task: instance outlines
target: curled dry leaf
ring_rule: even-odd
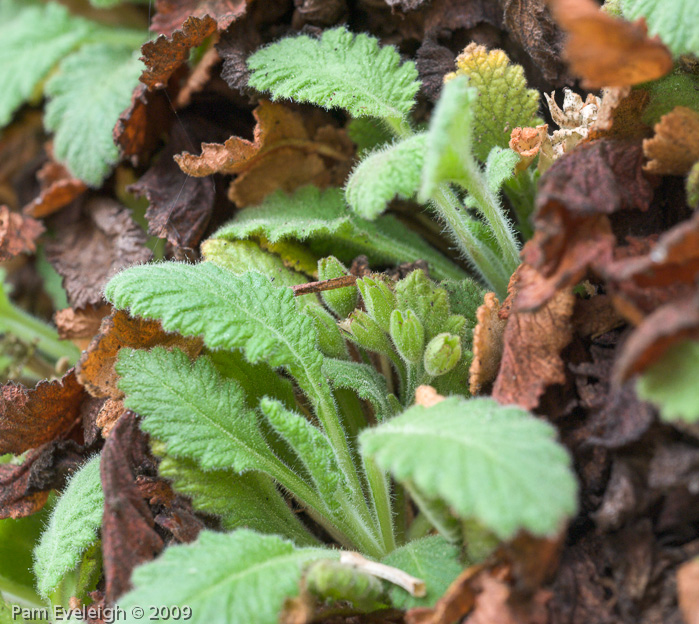
[[[63,165],[51,160],[41,168],[37,174],[41,190],[40,195],[22,209],[25,215],[35,218],[43,218],[62,208],[84,193],[87,189],[85,183],[73,177]]]
[[[560,355],[562,350],[571,341],[573,333],[572,322],[575,300],[571,286],[558,289],[545,305],[534,311],[519,309],[518,300],[531,289],[536,290],[543,277],[526,263],[518,267],[517,278],[511,282],[510,291],[514,298],[513,308],[509,314],[504,332],[504,342],[501,365],[491,395],[503,405],[516,404],[530,411],[538,406],[540,397],[549,385],[565,382],[565,365]]]
[[[56,312],[54,316],[54,321],[58,330],[59,337],[64,340],[76,340],[81,341],[86,339],[89,341],[98,331],[103,318],[111,313],[111,306],[107,304],[96,306],[90,306],[80,309],[67,308]],[[87,346],[86,343],[83,348]]]
[[[645,26],[641,21],[633,23],[613,17],[602,11],[594,0],[548,0],[555,19],[568,34],[565,50],[565,55],[573,72],[582,78],[583,87],[590,89],[613,86],[630,86],[657,79],[669,73],[673,67],[672,54],[658,37],[648,38]]]
[[[699,161],[699,113],[685,107],[679,106],[662,117],[655,127],[655,135],[650,139],[644,140],[643,145],[644,154],[650,160],[645,167],[646,171],[657,174],[676,175],[686,175],[695,163]]]
[[[245,13],[247,0],[156,0],[156,12],[151,24],[152,30],[168,37],[178,30],[182,29],[185,22],[191,17],[202,19],[207,16],[214,19],[219,30],[224,30]]]
[[[141,48],[142,54],[141,59],[146,66],[139,80],[152,90],[166,87],[171,76],[181,65],[187,61],[191,49],[200,45],[217,30],[217,22],[207,14],[201,18],[194,16],[188,17],[183,23],[181,28],[173,32],[171,36],[160,35],[156,40],[145,43]]]
[[[329,116],[319,111],[302,113],[283,104],[262,101],[253,113],[257,122],[252,142],[236,136],[229,138],[224,144],[202,143],[202,155],[196,156],[186,153],[174,157],[183,172],[196,177],[208,176],[217,173],[238,176],[229,189],[229,198],[241,207],[259,203],[270,193],[278,189],[290,192],[303,185],[312,184],[322,187],[342,184],[350,168],[355,147],[343,131],[333,126]]]
[[[7,260],[21,253],[33,253],[36,249],[36,240],[44,231],[42,224],[30,217],[11,211],[7,206],[0,206],[0,261]]]
[[[12,382],[3,385],[0,401],[0,455],[7,453],[18,455],[28,450],[42,445],[71,429],[78,415],[80,406],[85,396],[84,390],[77,380],[75,372],[72,368],[62,379],[54,381],[41,381],[33,390]]]
[[[483,304],[479,307],[476,313],[477,323],[473,333],[473,358],[469,372],[469,390],[472,395],[478,395],[482,388],[496,378],[503,351],[503,337],[505,329],[506,321],[499,316],[500,304],[494,293],[486,293]]]
[[[685,624],[699,624],[699,559],[693,559],[680,567],[677,572],[677,587],[679,604]]]
[[[99,197],[88,202],[83,211],[67,215],[60,213],[62,218],[56,225],[56,238],[46,243],[46,257],[63,278],[63,284],[72,307],[79,308],[103,303],[102,294],[103,288],[112,276],[122,269],[135,264],[146,263],[151,257],[151,252],[146,246],[146,234],[132,219],[129,210],[109,198]]]
[[[165,332],[158,321],[130,317],[125,310],[114,310],[111,315],[103,320],[99,333],[83,353],[76,367],[78,379],[92,396],[105,398],[120,399],[124,396],[117,386],[119,378],[114,368],[120,348],[147,349],[155,346],[178,347],[193,357],[199,353],[203,343],[197,338],[185,338],[177,334]]]
[[[110,399],[105,400],[97,416],[95,423],[101,430],[102,437],[106,439],[108,438],[112,430],[117,423],[119,419],[126,411],[122,399]]]

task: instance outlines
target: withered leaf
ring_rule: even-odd
[[[672,54],[658,37],[648,38],[645,25],[639,22],[633,23],[613,17],[602,11],[594,0],[549,0],[555,20],[569,33],[564,52],[573,72],[582,78],[583,86],[589,89],[619,86],[629,86],[657,79],[669,73],[673,67]]]
[[[44,231],[43,225],[32,218],[15,212],[11,212],[7,206],[0,206],[0,261],[4,261],[24,252],[33,253],[36,249],[36,240]]]
[[[185,338],[177,334],[165,332],[158,321],[131,317],[125,310],[114,310],[111,315],[103,320],[98,334],[83,353],[76,367],[78,379],[92,396],[106,398],[119,399],[124,396],[117,386],[119,378],[114,368],[120,348],[148,349],[156,346],[177,347],[194,357],[202,348],[202,342],[196,338]]]
[[[644,140],[643,145],[644,154],[650,160],[645,167],[647,171],[658,174],[685,175],[699,159],[699,114],[689,108],[678,106],[669,113],[663,116],[654,129],[656,134],[650,139]]]
[[[80,309],[67,308],[56,312],[54,316],[54,320],[58,330],[59,337],[64,340],[81,340],[90,339],[98,332],[102,319],[111,313],[111,306],[107,304],[96,306],[90,306]]]
[[[494,380],[500,365],[503,349],[503,337],[506,321],[499,316],[500,304],[494,293],[486,293],[483,304],[479,307],[476,313],[477,324],[473,332],[473,358],[469,372],[469,390],[472,395],[478,395],[482,388]]]
[[[31,466],[41,453],[41,449],[37,449],[28,455],[21,465],[7,464],[0,464],[0,519],[26,517],[40,510],[48,499],[49,491],[31,491],[29,484],[31,473]]]
[[[248,0],[156,0],[156,12],[151,24],[152,30],[166,36],[170,36],[177,30],[182,29],[185,22],[189,17],[202,18],[209,16],[214,19],[219,30],[224,30],[234,21],[244,14]]]
[[[146,234],[131,218],[130,211],[113,200],[103,197],[99,197],[88,201],[84,208],[67,215],[65,210],[59,215],[60,219],[56,224],[56,238],[46,243],[46,257],[63,278],[63,284],[72,307],[80,308],[103,303],[102,294],[103,288],[112,276],[125,267],[146,262],[151,258],[151,252],[146,246]]]
[[[142,54],[141,59],[146,66],[139,80],[152,90],[166,87],[171,76],[181,65],[187,61],[191,49],[198,46],[217,30],[217,22],[207,14],[201,18],[194,16],[188,17],[183,23],[181,28],[173,32],[171,36],[160,35],[158,38],[143,45],[141,49]]]
[[[205,88],[211,77],[213,70],[221,60],[216,48],[209,48],[204,54],[181,88],[174,102],[174,106],[179,109],[189,106],[194,95],[200,92]]]
[[[699,624],[699,559],[694,559],[681,566],[677,572],[677,587],[679,604],[681,609],[685,624]]]
[[[77,417],[81,403],[85,397],[84,390],[77,380],[75,372],[72,368],[62,379],[54,381],[42,381],[34,388],[30,389],[20,384],[10,382],[2,386],[0,402],[0,455],[10,453],[18,455],[29,449],[35,448],[50,441],[71,428]]]
[[[63,165],[50,159],[39,171],[37,175],[41,188],[40,195],[22,209],[25,215],[35,218],[43,218],[62,208],[84,193],[87,189],[85,183],[73,177]]]
[[[142,497],[136,482],[139,475],[155,475],[155,463],[150,454],[147,437],[138,427],[138,418],[133,412],[127,411],[116,424],[102,451],[100,469],[105,501],[102,529],[104,573],[106,580],[106,601],[111,604],[130,588],[130,575],[135,567],[154,558],[164,547],[163,541],[156,531],[153,515],[147,503]]]
[[[270,193],[278,189],[290,192],[299,187],[308,184],[319,186],[341,185],[349,171],[354,150],[352,143],[343,131],[330,124],[330,117],[319,111],[312,111],[306,114],[279,103],[262,101],[253,113],[257,122],[252,142],[234,135],[223,144],[203,143],[201,156],[194,156],[186,152],[174,158],[184,173],[197,177],[207,176],[217,173],[238,176],[229,189],[229,198],[241,207],[259,203]]]
[[[492,396],[502,404],[516,404],[530,411],[538,406],[540,398],[548,386],[565,381],[564,363],[560,355],[562,350],[572,339],[572,318],[575,300],[571,287],[562,288],[542,307],[534,311],[518,309],[518,298],[529,289],[535,289],[542,278],[531,266],[524,264],[517,269],[518,280],[510,285],[515,292],[513,308],[510,312],[505,329],[503,353],[499,372],[494,384]]]
[[[43,129],[42,113],[38,110],[30,109],[26,113],[18,115],[15,122],[4,129],[0,138],[0,205],[6,204],[13,209],[18,209],[21,201],[17,196],[17,191],[13,183],[26,168],[39,157],[45,140]]]
[[[628,87],[612,87],[603,89],[601,104],[598,111],[597,118],[590,128],[589,135],[590,139],[596,139],[606,137],[624,139],[634,139],[647,136],[651,130],[642,120],[642,114],[650,98],[648,91],[641,89],[632,89]]]
[[[96,418],[95,423],[98,428],[101,429],[101,434],[104,439],[108,438],[112,430],[120,418],[126,411],[122,399],[110,399],[105,400]]]
[[[430,37],[424,40],[417,53],[416,63],[421,84],[421,92],[425,94],[431,102],[436,102],[440,95],[443,84],[443,79],[446,74],[453,71],[455,55],[449,49]]]

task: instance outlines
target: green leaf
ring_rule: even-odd
[[[640,398],[651,402],[658,407],[663,420],[670,421],[680,420],[692,423],[699,421],[699,400],[697,400],[697,379],[699,375],[699,342],[688,340],[672,346],[653,364],[639,377],[636,388]]]
[[[27,607],[24,605],[16,605],[5,601],[2,594],[0,592],[0,624],[25,624],[26,621],[22,615]],[[13,607],[19,607],[21,611],[16,615],[14,615]]]
[[[254,412],[246,408],[243,393],[235,382],[221,377],[209,359],[202,357],[191,363],[187,355],[178,350],[168,351],[160,347],[149,351],[121,349],[116,367],[121,378],[118,386],[127,394],[123,404],[145,418],[140,428],[167,444],[167,453],[176,457],[196,460],[205,469],[232,468],[238,472],[257,470],[274,473],[275,459],[261,435]]]
[[[491,151],[487,158],[485,166],[485,177],[487,181],[488,188],[493,195],[497,195],[501,191],[503,184],[513,177],[514,173],[514,168],[518,163],[520,159],[519,155],[510,149],[505,149],[498,147],[494,147]],[[472,208],[477,208],[478,204],[475,198],[470,195],[466,197],[465,206]]]
[[[396,197],[403,199],[410,199],[416,194],[420,187],[426,139],[425,134],[419,134],[379,149],[364,158],[352,173],[345,187],[345,194],[348,204],[361,217],[372,220],[385,211],[389,202]]]
[[[622,0],[622,10],[625,18],[633,20],[643,17],[646,21],[650,35],[659,35],[665,45],[677,56],[684,54],[699,54],[699,30],[696,26],[699,22],[699,4],[692,0],[665,0],[661,2],[654,0]]]
[[[329,108],[344,108],[354,117],[373,117],[404,120],[412,107],[419,85],[416,68],[413,62],[401,63],[397,50],[389,46],[380,47],[376,39],[363,34],[355,35],[342,28],[324,30],[320,40],[305,35],[284,39],[258,51],[246,61],[251,72],[248,84],[261,91],[270,91],[273,99],[281,98],[310,103]]]
[[[0,84],[0,128],[10,122],[13,114],[25,101],[41,95],[40,84],[60,60],[83,43],[94,30],[94,25],[80,17],[73,17],[65,7],[55,2],[37,6],[27,3],[5,3],[0,6]]]
[[[242,528],[229,534],[219,534],[204,530],[195,543],[168,547],[160,558],[134,569],[132,580],[134,589],[123,597],[117,604],[127,612],[126,622],[133,624],[141,621],[132,617],[131,608],[135,606],[159,605],[191,607],[190,624],[276,624],[285,599],[298,596],[303,567],[317,559],[337,558],[338,554],[328,549],[312,548],[295,548],[293,544],[276,536],[264,536]]]
[[[346,127],[349,138],[357,145],[357,158],[362,159],[370,152],[379,147],[393,140],[394,136],[389,130],[384,123],[379,120],[368,117],[363,117],[350,120]]]
[[[461,572],[464,567],[459,560],[459,549],[448,543],[442,536],[432,536],[413,541],[392,552],[383,559],[382,563],[399,569],[411,575],[424,581],[426,586],[426,596],[419,598],[414,597],[404,590],[396,586],[392,586],[390,590],[390,596],[394,606],[400,609],[408,609],[420,606],[431,607],[443,596],[449,586]]]
[[[373,457],[380,466],[392,473],[397,480],[410,482],[427,497],[439,497],[463,518],[476,519],[502,539],[509,539],[521,528],[538,535],[551,535],[560,530],[565,519],[575,512],[577,485],[566,450],[555,442],[555,429],[516,406],[500,406],[495,400],[483,398],[467,400],[454,396],[429,408],[414,406],[399,416],[361,434],[360,441],[363,453]]]
[[[37,580],[37,587],[42,596],[47,597],[59,584],[64,575],[75,567],[79,562],[83,553],[97,540],[97,534],[101,526],[104,502],[100,476],[100,458],[98,454],[89,461],[72,477],[53,510],[49,523],[34,552],[34,569]]]
[[[119,159],[118,149],[112,139],[112,131],[120,115],[130,104],[132,92],[144,67],[138,58],[140,53],[129,46],[98,43],[85,46],[62,61],[58,73],[50,79],[46,86],[46,92],[52,98],[46,106],[45,126],[54,133],[54,153],[56,158],[65,163],[73,175],[94,187],[99,187],[110,172],[112,167]]]
[[[307,590],[324,601],[339,602],[349,602],[357,609],[364,612],[374,611],[387,606],[384,584],[376,577],[350,566],[331,560],[321,560],[310,565],[305,576]]]
[[[685,72],[679,69],[661,79],[639,86],[649,92],[649,102],[643,112],[642,121],[652,127],[659,122],[662,116],[670,112],[677,106],[683,106],[699,112],[699,76]]]
[[[215,233],[213,237],[228,240],[242,239],[253,236],[265,236],[271,243],[290,238],[308,242],[322,255],[334,255],[349,264],[356,255],[365,254],[373,264],[397,264],[423,259],[428,262],[432,275],[439,279],[449,278],[464,279],[465,273],[392,216],[382,216],[371,222],[356,216],[347,208],[341,189],[329,189],[322,192],[316,187],[304,187],[291,196],[280,192],[269,195],[261,205],[240,211],[233,220]]]

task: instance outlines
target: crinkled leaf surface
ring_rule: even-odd
[[[293,544],[276,536],[267,536],[241,529],[226,535],[203,530],[196,542],[188,545],[170,546],[159,559],[135,569],[132,578],[134,589],[119,601],[119,606],[127,611],[127,622],[141,622],[132,618],[130,607],[146,605],[190,606],[192,611],[191,624],[276,624],[284,601],[299,594],[299,584],[304,566],[313,560],[338,557],[337,551],[317,548],[295,548]]]
[[[34,569],[37,579],[37,587],[42,596],[47,596],[60,582],[64,575],[78,564],[85,550],[95,542],[102,521],[104,498],[100,477],[100,456],[95,456],[80,469],[71,479],[52,512],[49,523],[34,552]]]
[[[359,215],[367,219],[374,219],[386,209],[388,202],[395,198],[409,199],[414,196],[420,186],[426,138],[424,134],[419,134],[376,151],[364,158],[353,172],[345,188],[346,199],[351,208]]]
[[[397,50],[391,46],[380,47],[376,39],[363,34],[354,35],[342,27],[325,31],[319,40],[305,35],[284,39],[258,51],[248,59],[248,66],[252,72],[248,84],[261,91],[270,91],[274,99],[286,98],[301,102],[307,102],[328,108],[344,108],[354,117],[371,116],[381,118],[405,119],[414,103],[414,98],[419,86],[415,65],[411,62],[401,63]]]
[[[441,498],[460,516],[477,520],[502,539],[510,538],[521,528],[538,535],[550,535],[560,530],[563,521],[575,512],[577,485],[566,450],[555,441],[555,429],[516,406],[502,406],[491,399],[482,398],[468,400],[453,396],[431,407],[413,406],[401,415],[375,428],[363,432],[360,438],[363,453],[372,457],[398,480],[412,482],[425,496]]]
[[[661,3],[654,0],[622,0],[622,10],[625,17],[629,19],[645,18],[650,35],[659,35],[663,42],[675,55],[688,54],[699,54],[699,31],[696,26],[699,21],[699,4],[693,0],[665,0]]]
[[[118,149],[112,138],[112,131],[122,111],[130,105],[132,91],[138,83],[138,79],[143,67],[136,52],[129,46],[98,43],[85,46],[62,61],[58,73],[46,84],[46,92],[52,98],[46,107],[45,126],[54,133],[54,156],[65,164],[74,176],[94,187],[99,187],[119,158]]]

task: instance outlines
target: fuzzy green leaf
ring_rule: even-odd
[[[144,67],[138,58],[140,53],[129,46],[98,43],[85,46],[62,61],[58,73],[50,79],[45,89],[51,99],[46,107],[45,122],[47,128],[55,133],[54,142],[54,153],[56,158],[65,163],[73,175],[94,187],[99,187],[110,172],[112,167],[119,159],[118,149],[112,139],[112,131],[120,115],[130,103],[132,92]]]
[[[90,460],[72,477],[53,510],[49,523],[34,552],[34,570],[37,580],[37,587],[42,596],[47,597],[59,584],[64,575],[75,567],[79,562],[83,553],[97,540],[97,534],[101,526],[104,502],[100,476],[100,457],[96,456]]]
[[[178,350],[168,351],[162,348],[156,348],[151,351],[121,349],[116,367],[121,378],[118,386],[127,394],[123,404],[145,417],[141,428],[167,444],[167,452],[174,456],[194,459],[205,469],[232,468],[238,472],[250,470],[268,471],[274,459],[259,430],[254,412],[244,407],[245,400],[242,392],[235,382],[222,378],[208,358],[202,357],[191,363],[187,355]]]
[[[357,158],[362,159],[369,153],[375,149],[393,140],[394,136],[383,123],[379,120],[368,117],[363,117],[350,120],[346,127],[349,138],[357,145]]]
[[[371,222],[356,216],[347,208],[341,189],[329,189],[322,192],[314,187],[304,187],[291,196],[279,192],[271,195],[259,206],[240,211],[233,220],[215,233],[213,237],[229,240],[242,239],[252,236],[263,236],[273,243],[290,238],[308,242],[321,255],[334,255],[347,263],[360,254],[366,254],[371,262],[377,264],[397,264],[423,259],[428,262],[431,274],[440,279],[448,278],[464,279],[465,273],[392,216],[382,216]]]
[[[397,480],[410,482],[426,497],[439,497],[463,518],[477,520],[503,540],[510,538],[521,528],[538,535],[551,535],[560,530],[563,521],[575,512],[577,485],[566,450],[555,442],[555,429],[516,406],[501,406],[492,399],[470,399],[453,397],[429,408],[414,406],[401,415],[373,429],[363,432],[360,438],[363,453],[373,457],[380,466],[392,473]]]
[[[639,397],[655,404],[660,410],[662,418],[668,421],[681,420],[692,423],[699,421],[699,403],[696,386],[699,375],[699,342],[690,340],[671,346],[663,356],[646,370],[639,378],[637,385],[637,390]]]
[[[158,559],[135,569],[131,578],[134,588],[117,603],[127,612],[126,623],[135,624],[141,621],[132,617],[131,608],[135,606],[156,605],[191,607],[190,624],[277,624],[284,600],[298,595],[303,568],[309,563],[317,559],[337,558],[338,554],[328,549],[312,548],[295,548],[293,544],[275,536],[264,536],[245,529],[241,529],[229,534],[220,534],[204,530],[194,544],[170,546]]]
[[[365,157],[355,169],[346,184],[345,193],[348,204],[359,216],[372,220],[385,211],[389,202],[396,197],[403,199],[410,199],[416,194],[420,186],[426,138],[425,134],[419,134],[380,149]]]
[[[72,16],[65,7],[55,2],[33,7],[30,3],[4,3],[0,7],[0,85],[0,127],[6,125],[11,119],[14,112],[27,100],[41,95],[39,88],[40,83],[60,60],[83,43],[95,29],[93,24],[81,18]]]
[[[505,149],[498,147],[494,147],[491,151],[487,158],[485,166],[485,175],[490,192],[495,196],[501,191],[502,185],[514,176],[514,169],[520,160],[520,156],[510,149]],[[465,205],[470,208],[477,208],[478,204],[474,197],[469,195],[465,201]]]
[[[649,91],[649,102],[643,112],[642,120],[648,125],[653,126],[659,122],[662,116],[670,112],[677,106],[683,106],[699,112],[699,76],[678,70],[658,80],[645,84],[639,87]]]
[[[380,47],[376,39],[363,34],[355,35],[342,28],[325,30],[319,40],[305,35],[284,39],[258,51],[247,60],[251,74],[248,84],[261,91],[270,91],[273,99],[281,98],[310,103],[329,108],[344,108],[354,117],[376,117],[384,119],[405,119],[413,105],[419,85],[416,68],[413,62],[401,63],[397,50],[389,46]]]
[[[426,596],[419,598],[413,597],[404,590],[396,586],[391,586],[390,595],[393,604],[396,608],[405,609],[421,606],[431,607],[444,594],[451,583],[461,572],[464,566],[459,562],[459,550],[456,546],[449,544],[442,536],[431,536],[418,540],[412,541],[383,558],[382,563],[399,569],[424,581],[426,586]]]
[[[622,0],[622,9],[624,16],[628,19],[633,20],[643,17],[646,21],[650,35],[659,35],[665,45],[677,56],[684,54],[699,54],[699,30],[696,26],[699,22],[699,4],[693,0],[664,0],[660,3],[656,0]]]

